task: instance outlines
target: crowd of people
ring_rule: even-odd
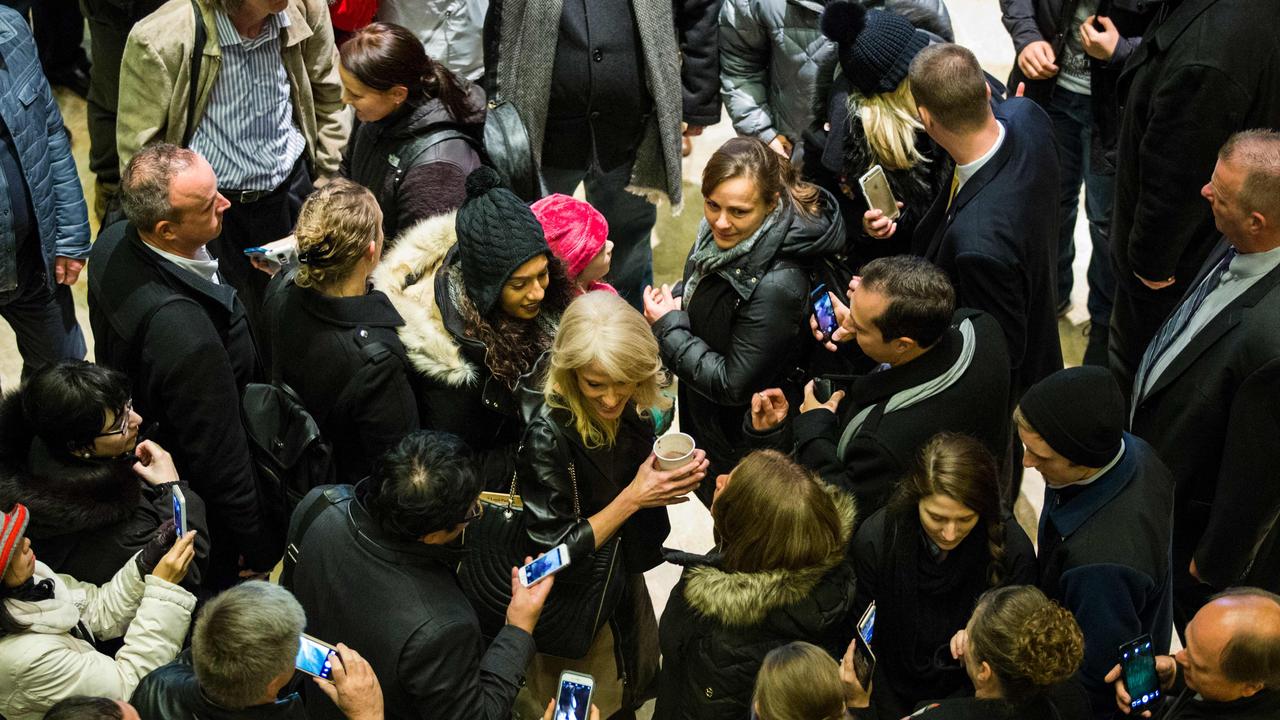
[[[0,403],[0,720],[557,717],[562,672],[593,677],[590,718],[791,720],[992,718],[1249,720],[1280,717],[1280,489],[1270,454],[1280,426],[1280,6],[1243,0],[1000,0],[1017,60],[1006,84],[956,40],[943,0],[382,0],[82,0],[90,56],[65,53],[72,2],[40,0],[0,11],[0,315],[13,327],[24,368]],[[683,202],[682,157],[725,109],[737,136],[713,150],[701,176],[702,215],[678,283],[655,283],[650,239],[659,201]],[[1069,307],[1081,191],[1091,247],[1085,364],[1065,368],[1057,321]],[[87,95],[96,238],[51,81]],[[716,543],[704,554],[669,549],[673,505],[693,501],[709,508]],[[1028,468],[1046,483],[1034,538],[1012,514]],[[96,364],[88,361],[70,290],[84,270]],[[659,616],[644,574],[666,562],[682,570]],[[1120,648],[1150,648],[1152,687],[1137,690]],[[569,560],[563,572],[526,584],[520,567],[548,552]],[[296,671],[301,642],[333,646],[317,678]]]

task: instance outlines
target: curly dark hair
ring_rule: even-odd
[[[423,430],[408,435],[378,459],[374,472],[369,478],[362,501],[373,520],[387,533],[401,540],[416,540],[433,532],[452,529],[462,521],[481,492],[482,484],[471,449],[460,437],[449,433]]]
[[[487,317],[481,315],[462,289],[460,265],[455,265],[458,273],[450,277],[450,286],[459,290],[453,294],[467,334],[479,340],[486,348],[485,363],[490,372],[510,389],[514,389],[519,379],[533,368],[538,359],[551,347],[560,318],[574,296],[573,288],[560,261],[548,253],[549,281],[538,317],[530,322],[509,316],[496,304]]]

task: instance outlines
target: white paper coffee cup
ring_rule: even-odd
[[[696,447],[694,440],[690,435],[680,432],[670,432],[656,439],[654,446],[654,451],[658,467],[663,470],[669,471],[678,469],[688,464],[692,460]]]

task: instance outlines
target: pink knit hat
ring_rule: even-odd
[[[563,194],[553,194],[537,201],[531,205],[531,210],[544,229],[547,242],[555,256],[565,264],[567,276],[574,281],[604,247],[608,236],[608,225],[603,215],[588,203]]]

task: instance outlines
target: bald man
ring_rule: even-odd
[[[1239,587],[1219,594],[1196,613],[1186,628],[1186,648],[1174,656],[1156,656],[1156,666],[1162,688],[1170,699],[1158,713],[1159,720],[1274,720],[1280,717],[1280,596],[1257,588]],[[1117,704],[1124,713],[1129,713],[1129,696],[1120,680],[1121,670],[1118,664],[1107,676],[1107,681],[1115,683]],[[1144,711],[1142,717],[1151,717],[1151,712]]]

